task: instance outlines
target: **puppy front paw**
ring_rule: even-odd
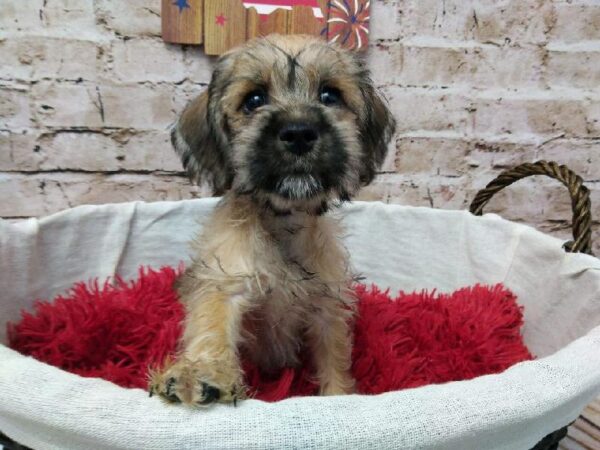
[[[199,362],[193,362],[182,357],[180,360],[171,365],[169,364],[160,371],[151,371],[149,385],[150,396],[157,395],[169,403],[181,403],[194,406],[206,406],[214,402],[233,403],[246,397],[245,389],[240,382],[233,381],[221,376]]]

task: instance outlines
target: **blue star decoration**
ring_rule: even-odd
[[[190,6],[187,2],[187,0],[177,0],[171,4],[178,6],[179,9],[180,14],[185,8],[190,8]]]

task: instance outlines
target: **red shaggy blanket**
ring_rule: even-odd
[[[359,298],[355,329],[352,372],[357,381],[358,393],[372,394],[435,383],[468,379],[485,374],[498,373],[518,362],[533,359],[521,338],[522,311],[512,293],[500,285],[488,287],[478,285],[461,289],[449,295],[424,292],[408,294],[402,292],[393,300],[387,291],[360,285],[355,288]],[[60,296],[52,302],[37,301],[33,313],[23,312],[19,323],[8,325],[9,346],[20,352],[79,375],[103,378],[124,387],[146,388],[147,367],[158,365],[173,352],[182,329],[181,325],[184,312],[172,287],[178,271],[166,266],[159,271],[141,269],[137,280],[128,283],[120,279],[112,284],[76,284],[66,296]],[[317,385],[312,381],[310,363],[299,369],[284,369],[278,377],[269,379],[249,363],[245,363],[246,380],[256,398],[269,401],[275,401],[292,396],[316,394]]]

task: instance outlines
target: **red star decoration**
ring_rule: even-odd
[[[215,23],[220,26],[224,26],[227,19],[223,14],[224,13],[220,13],[219,15],[215,17]]]

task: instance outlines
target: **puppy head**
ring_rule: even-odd
[[[355,54],[313,37],[272,35],[266,38],[254,40],[225,54],[218,60],[208,89],[187,106],[172,131],[172,142],[186,169],[194,181],[208,181],[217,195],[231,188],[238,194],[248,194],[281,210],[300,209],[315,211],[323,208],[330,200],[348,200],[362,185],[369,184],[383,160],[396,124],[384,102],[375,91],[366,68]]]

